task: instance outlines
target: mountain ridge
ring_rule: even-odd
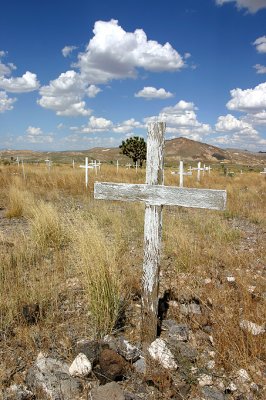
[[[199,161],[211,163],[230,163],[248,165],[265,165],[266,161],[266,153],[256,153],[245,150],[233,149],[222,149],[216,146],[182,137],[171,139],[165,141],[165,164],[172,164],[183,160],[186,162],[194,162]],[[79,162],[86,156],[92,159],[96,159],[100,161],[109,163],[118,160],[121,164],[129,162],[129,158],[121,154],[119,147],[96,147],[91,149],[85,150],[46,151],[22,150],[0,150],[0,156],[4,159],[9,159],[17,157],[22,157],[27,161],[40,161],[49,157],[56,162],[72,162],[73,157]]]

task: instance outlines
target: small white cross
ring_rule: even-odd
[[[83,168],[85,168],[85,186],[87,190],[88,184],[88,171],[89,169],[93,169],[94,167],[88,164],[88,157],[86,157],[85,160],[85,165],[81,165],[78,167]]]

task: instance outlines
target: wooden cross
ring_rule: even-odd
[[[119,161],[117,159],[116,166],[116,171],[118,174],[119,165]]]
[[[177,175],[179,175],[179,187],[183,187],[183,181],[184,181],[183,177],[186,176],[192,176],[192,172],[190,168],[190,171],[186,172],[184,170],[183,161],[180,161],[179,166],[179,171],[177,172],[172,172],[172,174]]]
[[[52,163],[52,161],[48,159],[46,159],[45,162],[47,167],[50,173],[50,171]]]
[[[97,174],[97,169],[98,167],[100,171],[101,162],[99,161],[97,164],[97,160],[92,160],[90,164],[88,164],[92,167],[90,168],[94,168],[95,172],[96,176]]]
[[[146,350],[150,343],[156,339],[157,331],[157,320],[160,262],[160,257],[162,230],[162,206],[167,205],[213,209],[216,210],[224,210],[226,201],[226,191],[220,190],[182,188],[163,185],[163,161],[164,135],[166,127],[165,122],[159,122],[148,125],[147,151],[146,172],[146,184],[101,183],[97,181],[94,186],[94,195],[95,199],[131,201],[140,201],[145,203],[144,242],[144,254],[142,288],[142,327],[141,338],[144,351]]]
[[[88,170],[92,168],[94,168],[94,167],[89,165],[88,162],[88,157],[85,157],[85,165],[80,165],[80,168],[85,168],[85,186],[87,189],[88,185]]]
[[[187,172],[184,171],[184,168],[183,161],[180,161],[179,170],[178,175],[179,173],[179,187],[183,187],[183,183],[184,181],[183,177],[186,176],[191,176],[192,174],[192,172],[191,171]]]
[[[200,179],[200,171],[204,171],[205,168],[201,168],[201,162],[198,162],[198,167],[196,168],[192,168],[192,170],[196,170],[197,172],[197,180],[199,183]]]

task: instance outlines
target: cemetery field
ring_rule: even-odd
[[[4,386],[24,382],[26,372],[40,351],[71,363],[76,355],[77,342],[83,339],[99,339],[110,333],[123,334],[131,344],[140,342],[140,303],[143,254],[144,204],[94,200],[93,191],[94,182],[145,183],[145,169],[127,169],[121,166],[102,164],[99,171],[89,170],[88,189],[85,188],[85,170],[65,164],[53,165],[50,170],[44,165],[24,164],[24,173],[19,165],[0,165],[0,380]],[[195,357],[181,356],[178,373],[189,388],[190,398],[196,398],[201,375],[210,375],[215,386],[228,385],[241,369],[245,369],[253,383],[259,387],[253,398],[264,398],[262,386],[265,382],[266,352],[265,344],[266,298],[266,176],[257,172],[236,173],[227,177],[220,166],[213,166],[212,171],[201,174],[200,181],[196,181],[196,171],[190,176],[184,176],[184,187],[227,190],[226,211],[220,211],[164,206],[163,211],[163,239],[160,276],[160,298],[169,293],[163,318],[186,326],[189,332],[188,346],[195,351]],[[145,399],[166,399],[171,397],[163,385],[163,371],[155,384],[153,378],[152,393],[147,384]],[[179,176],[170,174],[173,169],[165,168],[164,185],[179,186]],[[131,371],[127,379],[132,388],[139,377]],[[168,334],[164,324],[160,321],[161,338]],[[158,366],[150,365],[150,374],[158,370]],[[177,379],[173,371],[170,379]]]

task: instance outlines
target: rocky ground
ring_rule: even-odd
[[[100,341],[93,340],[75,326],[77,319],[82,317],[82,295],[79,291],[79,281],[72,278],[65,284],[77,294],[76,309],[70,309],[66,296],[62,293],[60,306],[68,317],[63,321],[58,321],[58,327],[51,327],[50,333],[42,332],[42,327],[38,325],[38,307],[31,305],[22,311],[25,321],[25,330],[32,336],[24,342],[18,339],[16,330],[0,335],[0,362],[2,389],[2,400],[21,400],[38,399],[69,400],[81,399],[102,400],[174,399],[215,400],[249,400],[266,398],[266,361],[265,335],[265,325],[242,318],[240,313],[237,323],[244,334],[257,337],[260,345],[264,347],[261,357],[256,359],[253,365],[243,365],[241,369],[235,359],[228,359],[231,368],[226,369],[222,363],[216,361],[218,348],[213,332],[214,328],[214,301],[207,293],[214,288],[221,292],[225,288],[234,293],[240,289],[239,278],[243,272],[226,270],[222,265],[209,271],[209,275],[201,277],[201,286],[204,290],[205,297],[183,292],[177,288],[168,288],[171,275],[167,268],[168,260],[164,260],[161,281],[160,320],[158,330],[159,336],[150,346],[146,355],[142,353],[138,339],[140,316],[140,295],[136,292],[127,306],[122,326],[114,335],[108,336]],[[257,251],[260,246],[260,254],[266,253],[261,244],[266,242],[266,233],[258,225],[242,220],[232,219],[230,224],[241,231],[241,238],[235,250],[242,254]],[[252,301],[266,303],[265,279],[266,275],[266,267],[264,258],[260,256],[247,273],[253,278],[246,290]],[[0,242],[2,250],[14,246],[12,239],[19,227],[27,232],[27,221],[23,219],[6,219],[3,208],[0,212],[0,227],[5,239]],[[182,273],[179,278],[180,287],[185,286],[191,278],[190,274]]]

